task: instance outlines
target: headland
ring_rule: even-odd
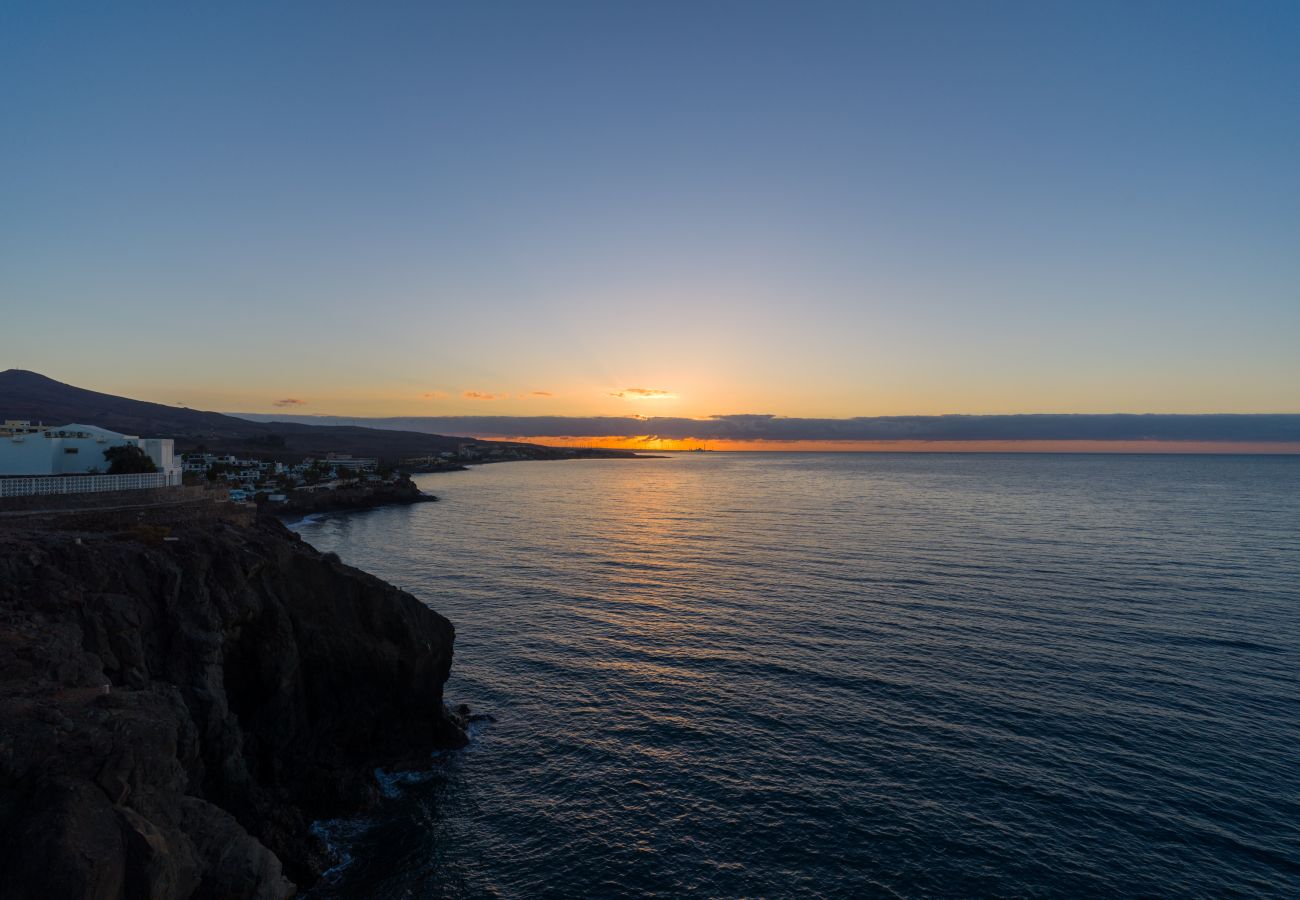
[[[197,500],[140,508],[11,515],[0,519],[0,826],[8,837],[0,853],[0,895],[13,898],[148,897],[191,896],[281,898],[312,884],[331,862],[310,829],[312,820],[358,812],[378,801],[375,767],[427,765],[432,751],[464,744],[463,720],[443,706],[443,688],[453,659],[453,625],[414,597],[308,546],[277,521],[234,504]]]

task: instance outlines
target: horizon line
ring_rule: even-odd
[[[982,451],[1065,448],[1070,453],[1120,449],[1145,453],[1157,448],[1180,453],[1196,446],[1209,453],[1232,448],[1254,453],[1300,448],[1300,414],[1232,413],[1208,414],[1152,413],[1083,414],[1028,413],[995,415],[891,416],[840,418],[804,418],[757,414],[716,415],[701,419],[666,416],[459,416],[355,417],[297,413],[293,414],[242,414],[244,418],[263,423],[345,425],[456,436],[480,440],[511,440],[559,446],[596,446],[626,449],[693,449],[707,444],[715,449],[842,451],[954,451],[960,448]]]

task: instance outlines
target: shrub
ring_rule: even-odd
[[[114,475],[123,474],[152,473],[157,471],[156,465],[140,447],[132,445],[118,445],[107,449],[102,453],[109,465],[107,474]]]

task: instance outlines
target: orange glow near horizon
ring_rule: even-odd
[[[1115,453],[1232,454],[1300,454],[1300,443],[1177,441],[1099,441],[1079,440],[1023,441],[746,441],[729,440],[662,439],[651,436],[627,437],[593,436],[485,436],[474,436],[486,440],[511,440],[558,447],[604,448],[643,451],[692,451],[698,449],[723,451],[882,452],[944,452]]]

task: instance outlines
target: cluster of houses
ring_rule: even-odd
[[[195,453],[176,455],[173,439],[143,438],[85,424],[49,426],[24,420],[5,420],[0,427],[0,497],[63,493],[79,493],[179,486],[186,476],[223,484],[233,502],[246,502],[265,492],[274,503],[287,500],[287,492],[295,489],[320,490],[359,480],[381,482],[378,460],[331,452],[323,458],[308,458],[292,464],[225,454]],[[111,450],[117,447],[134,447],[151,462],[129,475],[112,473]]]
[[[121,490],[182,485],[183,476],[222,485],[234,502],[247,502],[263,493],[273,502],[284,502],[292,490],[326,490],[346,483],[383,481],[377,459],[337,453],[290,463],[212,453],[175,454],[173,440],[123,434],[93,425],[74,424],[52,427],[24,420],[5,420],[0,428],[0,496]],[[503,461],[530,457],[522,447],[467,441],[452,451],[403,462],[407,470],[428,471],[457,467],[462,463]],[[105,452],[124,445],[136,448],[153,463],[153,471],[141,474],[112,474],[110,458],[120,455]]]
[[[444,453],[439,455],[444,458],[453,458],[466,462],[492,462],[527,459],[533,458],[530,451],[526,448],[504,444],[486,444],[467,443],[461,444],[456,454]],[[565,450],[564,453],[572,453],[577,451]]]
[[[225,483],[233,502],[248,502],[261,493],[266,493],[270,502],[285,502],[288,491],[301,486],[310,486],[315,489],[329,489],[344,481],[381,481],[377,459],[356,457],[346,454],[329,453],[324,459],[307,458],[295,464],[206,453],[190,453],[183,456],[181,464],[184,472]]]

